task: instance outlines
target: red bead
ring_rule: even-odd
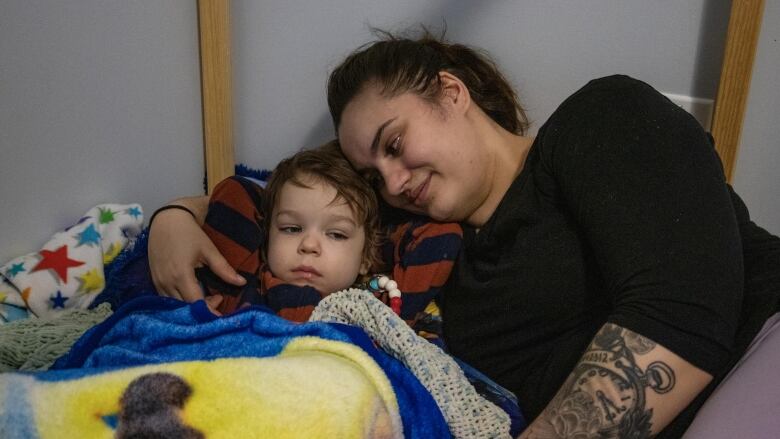
[[[400,297],[390,298],[390,304],[391,308],[396,314],[400,316],[401,310],[401,299]]]

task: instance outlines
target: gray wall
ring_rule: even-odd
[[[734,182],[735,189],[740,193],[751,211],[751,215],[756,222],[774,234],[780,234],[780,42],[780,0],[766,0],[765,8],[756,61],[754,67],[748,103],[738,156]]]
[[[270,168],[281,158],[303,146],[314,146],[334,136],[325,101],[326,74],[352,49],[372,38],[369,25],[397,32],[420,23],[438,31],[446,21],[448,38],[487,49],[510,77],[527,109],[536,130],[563,99],[594,77],[623,72],[648,82],[662,92],[715,99],[731,2],[720,0],[588,0],[507,1],[447,0],[308,0],[233,0],[233,27],[237,160],[251,165]],[[735,184],[747,202],[755,219],[773,233],[780,234],[780,206],[776,195],[780,188],[780,151],[779,130],[780,97],[778,35],[780,0],[766,0],[765,16]]]
[[[486,48],[504,69],[516,87],[537,129],[561,101],[592,78],[615,73],[625,73],[649,82],[661,91],[712,99],[716,93],[729,10],[729,2],[698,0],[677,1],[615,0],[482,1],[466,0],[391,1],[373,0],[302,0],[278,1],[233,0],[236,135],[238,159],[253,164],[270,167],[285,155],[303,146],[313,146],[333,135],[325,100],[326,75],[352,49],[372,38],[368,25],[391,30],[403,30],[420,22],[437,31],[446,21],[449,39]]]
[[[141,202],[148,214],[167,199],[202,191],[202,152],[196,6],[193,0],[82,0],[75,2],[32,0],[3,0],[0,4],[0,153],[0,261],[37,249],[55,230],[68,225],[92,205],[103,202]],[[401,31],[420,22],[438,31],[446,21],[449,38],[487,48],[517,87],[536,129],[565,97],[593,77],[622,72],[646,81],[665,92],[709,98],[715,96],[730,2],[699,0],[684,1],[608,0],[575,1],[377,0],[232,0],[237,160],[256,167],[272,167],[279,159],[301,147],[317,145],[333,135],[325,101],[326,75],[350,50],[371,38],[369,26]],[[735,183],[759,222],[775,233],[780,233],[780,213],[775,195],[780,186],[776,170],[780,166],[778,72],[778,0],[768,0]]]
[[[0,264],[15,256],[37,250],[54,232],[72,223],[93,205],[106,202],[140,202],[148,214],[171,197],[202,192],[203,169],[196,2],[190,0],[142,1],[116,0],[43,1],[39,0],[4,0],[0,2],[0,174]]]

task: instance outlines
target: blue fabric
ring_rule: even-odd
[[[463,371],[465,376],[474,387],[480,395],[506,412],[510,418],[510,436],[515,437],[521,433],[527,426],[527,422],[522,414],[516,397],[513,393],[496,383],[473,367],[454,357],[453,358]]]
[[[34,413],[27,398],[19,398],[18,395],[24,395],[26,391],[24,384],[20,382],[11,382],[5,393],[5,400],[0,402],[0,404],[5,410],[0,417],[0,433],[2,433],[4,438],[15,438],[36,439],[39,437],[35,428],[35,421],[32,415]]]
[[[106,286],[90,305],[90,309],[107,302],[113,310],[117,310],[124,304],[135,298],[145,296],[156,296],[157,294],[151,278],[148,261],[147,252],[149,229],[145,228],[136,238],[135,242],[130,246],[122,251],[105,270]]]
[[[93,308],[107,301],[113,310],[117,310],[123,305],[133,299],[138,297],[157,294],[152,281],[149,269],[147,254],[147,248],[149,231],[148,226],[137,236],[133,245],[123,250],[111,264],[106,267],[105,272],[106,285],[104,289],[89,306]],[[252,180],[263,187],[271,174],[271,170],[255,168],[242,164],[236,164],[235,169],[235,174]]]
[[[266,182],[270,177],[272,171],[265,169],[259,169],[253,168],[243,164],[237,164],[235,167],[235,174],[238,176],[247,177],[257,181]]]
[[[120,308],[104,322],[92,328],[80,338],[69,353],[57,360],[52,369],[63,371],[43,374],[37,378],[54,380],[74,378],[74,374],[89,374],[108,369],[178,361],[203,360],[230,357],[266,357],[278,354],[290,340],[300,336],[312,336],[355,344],[371,356],[383,370],[393,386],[398,403],[406,437],[450,437],[449,430],[438,407],[430,394],[417,379],[402,363],[377,348],[362,329],[341,324],[319,323],[295,324],[276,316],[267,308],[253,306],[224,317],[218,317],[212,314],[203,300],[190,304],[166,297],[152,296],[136,298]]]
[[[253,168],[243,164],[236,164],[234,168],[235,175],[245,177],[254,180],[263,187],[265,187],[265,183],[271,175],[271,171],[266,169],[261,169]],[[208,193],[207,175],[204,175],[203,184],[203,189],[204,193]]]
[[[268,289],[266,296],[268,305],[275,313],[286,308],[291,308],[304,306],[308,305],[315,306],[322,300],[321,294],[314,288],[310,286],[301,286],[284,283],[281,283]]]

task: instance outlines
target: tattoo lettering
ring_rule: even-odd
[[[540,418],[541,424],[535,423],[534,428],[525,434],[530,438],[623,438],[640,439],[650,437],[652,409],[646,408],[646,393],[648,389],[660,394],[668,392],[675,386],[675,374],[667,364],[657,361],[649,364],[644,371],[636,364],[635,355],[648,353],[657,346],[653,341],[613,324],[608,323],[599,331],[576,367],[554,399]]]

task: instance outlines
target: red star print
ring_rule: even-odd
[[[68,249],[66,245],[63,245],[54,251],[42,250],[39,252],[43,259],[30,271],[33,272],[48,269],[53,269],[64,283],[67,283],[67,269],[73,267],[81,266],[85,262],[69,259],[67,253]]]

